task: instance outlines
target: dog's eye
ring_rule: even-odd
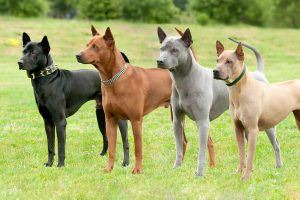
[[[94,43],[92,46],[93,49],[96,49],[97,47]]]
[[[31,53],[33,56],[34,52],[35,51],[30,51],[30,55]]]
[[[230,60],[226,60],[226,64],[231,64],[233,62]]]
[[[178,49],[174,48],[173,49],[172,47],[171,52],[174,53],[178,52]]]

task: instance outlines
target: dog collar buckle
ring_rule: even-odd
[[[129,64],[125,63],[124,67],[115,75],[110,79],[103,81],[101,79],[101,83],[103,83],[105,85],[111,85],[119,79],[125,72],[128,67],[128,65]]]

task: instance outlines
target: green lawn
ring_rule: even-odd
[[[175,158],[175,144],[168,109],[160,108],[145,117],[143,125],[143,158],[144,172],[139,175],[132,175],[131,171],[134,165],[133,138],[131,130],[129,132],[131,163],[129,167],[121,168],[122,156],[121,137],[118,135],[117,157],[115,167],[111,174],[106,174],[101,170],[106,166],[107,156],[101,158],[99,154],[102,147],[102,140],[97,127],[93,102],[86,103],[77,114],[68,119],[67,131],[66,164],[64,168],[46,168],[42,165],[47,159],[47,143],[42,120],[36,108],[31,84],[24,71],[19,71],[16,63],[21,55],[21,36],[23,31],[27,32],[34,41],[39,41],[47,34],[51,47],[51,54],[60,68],[70,69],[93,68],[92,66],[77,63],[74,55],[85,46],[91,35],[89,25],[94,24],[102,34],[106,27],[110,25],[119,49],[125,52],[134,65],[146,67],[156,67],[159,45],[156,33],[157,25],[150,25],[117,21],[98,22],[84,21],[71,21],[47,19],[20,19],[1,17],[0,22],[0,135],[0,199],[300,199],[300,135],[291,116],[278,125],[278,138],[281,145],[283,165],[281,169],[275,169],[275,160],[271,146],[265,134],[259,134],[254,164],[254,171],[251,182],[240,182],[240,175],[234,174],[238,163],[237,147],[232,124],[228,112],[212,123],[211,128],[216,151],[217,167],[213,169],[207,167],[205,178],[194,177],[197,165],[198,140],[196,126],[190,119],[185,122],[188,141],[187,153],[182,167],[175,170],[171,168]],[[223,42],[226,49],[232,49],[237,46],[226,39],[229,37],[235,37],[251,44],[258,48],[262,54],[266,65],[265,73],[271,82],[300,78],[300,30],[259,28],[248,26],[215,26],[203,27],[196,25],[189,25],[193,35],[194,44],[200,63],[205,66],[214,67],[216,58],[215,43],[217,39]],[[255,56],[247,49],[246,54],[246,64],[250,69],[255,69]],[[176,35],[174,28],[175,24],[161,25],[169,35]],[[184,29],[187,25],[180,25],[179,28]],[[55,157],[55,166],[58,158]]]

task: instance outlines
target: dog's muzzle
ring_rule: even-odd
[[[229,79],[229,77],[228,77],[224,79],[220,77],[220,71],[218,70],[213,70],[213,75],[214,79],[220,80],[224,80],[225,81]]]
[[[24,61],[22,60],[20,60],[16,63],[18,63],[19,67],[20,70],[24,68],[23,67]]]
[[[157,67],[160,68],[166,68],[164,66],[164,62],[161,60],[157,60]]]
[[[79,53],[75,55],[78,62],[80,63],[84,63],[82,59],[82,55],[83,54]]]

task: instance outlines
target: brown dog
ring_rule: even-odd
[[[138,67],[134,67],[127,63],[125,61],[115,44],[113,36],[109,28],[106,29],[105,35],[102,38],[92,25],[92,33],[93,37],[89,42],[86,49],[77,55],[77,58],[79,62],[87,64],[92,64],[99,70],[102,82],[103,104],[105,115],[108,140],[109,160],[106,168],[107,172],[113,169],[115,158],[116,145],[117,121],[119,119],[128,119],[131,123],[134,137],[135,149],[136,165],[132,172],[134,173],[140,173],[142,169],[142,122],[143,116],[160,106],[168,106],[169,104],[171,93],[171,86],[172,82],[168,71],[156,68],[152,69],[145,69]]]
[[[248,132],[248,157],[246,171],[241,180],[248,180],[251,176],[257,136],[259,132],[273,127],[288,116],[289,112],[293,112],[298,129],[300,130],[300,94],[299,90],[300,86],[300,80],[294,80],[272,84],[267,84],[256,80],[250,76],[244,64],[244,52],[241,44],[238,45],[235,51],[224,51],[224,47],[218,40],[216,46],[218,58],[217,61],[217,67],[214,71],[214,78],[224,80],[229,85],[230,109],[231,116],[234,123],[238,146],[240,163],[238,168],[238,172],[242,172],[245,166],[245,153],[244,132]]]

